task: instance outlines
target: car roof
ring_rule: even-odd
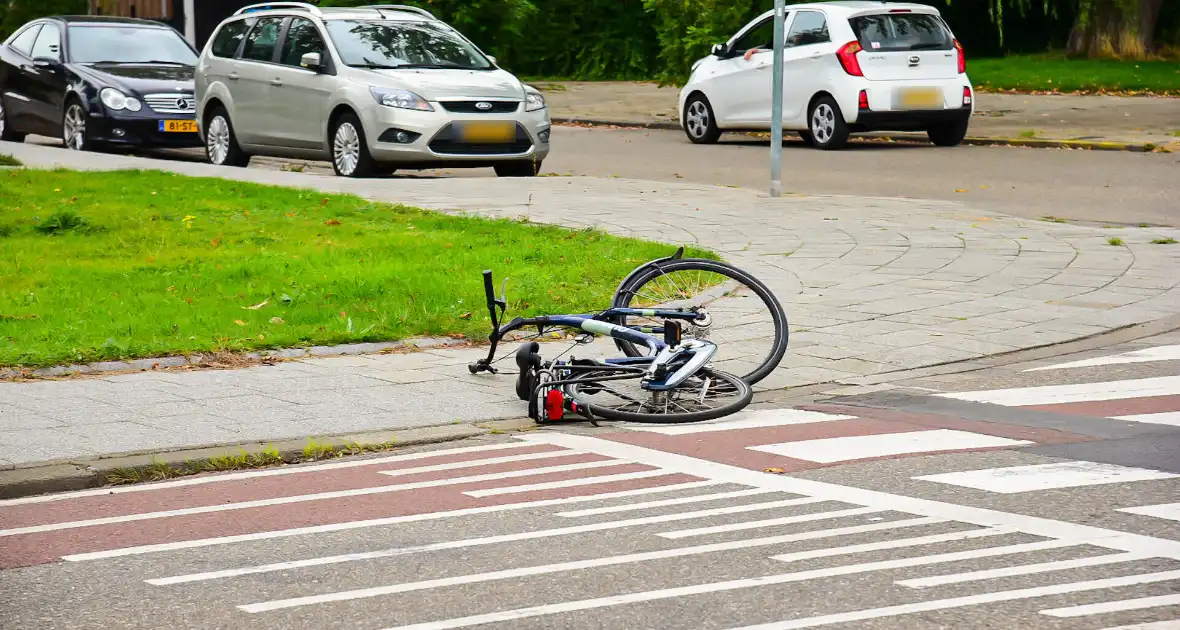
[[[788,5],[788,10],[809,9],[833,9],[839,12],[849,14],[867,11],[890,10],[906,10],[924,13],[937,13],[937,9],[932,6],[914,3],[859,0],[836,0],[832,1]]]
[[[293,7],[277,7],[273,9],[255,9],[246,13],[236,14],[232,18],[242,18],[272,15],[277,16],[313,15],[323,20],[361,20],[415,22],[435,22],[439,20],[408,10],[402,10],[387,8],[380,10],[374,8],[358,7],[316,7],[315,12]]]
[[[52,16],[44,19],[60,21],[68,24],[91,25],[114,25],[129,26],[151,28],[171,28],[167,25],[153,20],[126,17],[108,16],[65,15],[61,16]]]

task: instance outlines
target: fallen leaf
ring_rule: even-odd
[[[471,312],[467,312],[461,315],[460,314],[460,319],[467,320],[468,320],[472,317],[472,313]]]
[[[258,310],[262,308],[268,304],[270,300],[269,297],[262,302],[252,306],[242,307],[243,309],[248,310]]]
[[[965,193],[968,191],[964,189],[956,189],[955,192],[958,193]]]
[[[324,222],[325,225],[334,226],[339,225],[342,223],[337,219],[329,219]]]
[[[246,323],[243,321],[239,319],[240,320],[234,320],[234,323],[240,326],[246,326]]]
[[[764,467],[763,472],[767,473],[776,474],[785,474],[786,471],[784,469],[775,467],[770,467],[765,469]]]
[[[280,325],[285,323],[285,321],[280,317],[275,316],[277,317],[273,317],[269,320],[271,324],[276,324]]]

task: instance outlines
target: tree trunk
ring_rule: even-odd
[[[1069,49],[1070,53],[1095,57],[1108,57],[1140,59],[1149,55],[1154,47],[1153,35],[1163,0],[1082,0],[1078,16],[1070,36]]]

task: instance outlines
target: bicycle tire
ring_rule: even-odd
[[[774,320],[775,336],[771,351],[757,368],[739,377],[752,386],[764,379],[778,367],[786,353],[789,341],[788,319],[784,309],[772,292],[759,280],[747,272],[727,263],[705,259],[688,258],[651,263],[648,267],[637,272],[616,291],[612,304],[615,309],[628,307],[632,298],[644,285],[666,273],[697,270],[721,274],[743,283],[750,287],[769,309]],[[645,352],[630,342],[616,339],[616,346],[629,357],[647,356]],[[612,324],[626,325],[626,315],[613,318]]]
[[[675,424],[698,422],[715,419],[731,415],[742,410],[752,402],[753,390],[750,384],[738,376],[714,370],[702,369],[697,374],[706,374],[723,381],[736,388],[739,393],[733,402],[721,407],[706,410],[683,413],[641,413],[622,411],[588,402],[578,396],[580,384],[571,384],[564,386],[565,393],[579,405],[588,409],[597,418],[638,423]],[[592,381],[593,372],[583,378]]]

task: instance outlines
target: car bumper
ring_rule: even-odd
[[[161,122],[169,120],[192,120],[192,115],[122,117],[109,115],[91,115],[87,123],[87,132],[92,141],[109,145],[134,147],[187,148],[204,146],[198,132],[166,132],[161,130]]]
[[[547,158],[550,148],[551,123],[548,108],[525,113],[522,104],[515,113],[465,114],[448,111],[437,103],[431,103],[436,111],[424,112],[384,107],[370,108],[363,115],[368,147],[374,159],[379,162],[399,165],[403,168],[458,167],[479,167],[514,161],[540,161]],[[456,132],[456,124],[469,121],[511,123],[517,127],[514,141],[476,144],[461,141]]]
[[[893,111],[883,111],[859,110],[855,122],[850,125],[853,131],[921,131],[937,125],[957,123],[963,123],[969,120],[972,113],[972,107],[968,105],[960,108],[935,110]]]

